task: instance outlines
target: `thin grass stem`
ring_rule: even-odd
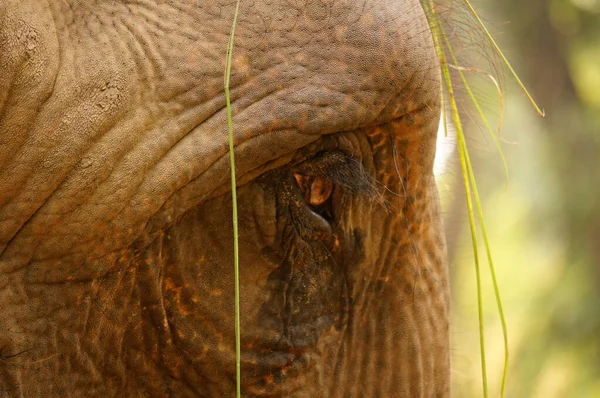
[[[487,368],[486,365],[483,305],[480,268],[478,250],[476,228],[471,189],[466,156],[467,148],[455,96],[447,59],[443,45],[440,40],[443,36],[439,19],[435,11],[435,7],[433,0],[429,0],[423,3],[426,14],[428,18],[436,51],[439,59],[442,78],[445,84],[457,138],[458,150],[468,211],[469,221],[474,257],[476,275],[477,295],[481,364],[483,394],[484,398],[488,398]]]
[[[239,272],[239,243],[238,222],[237,199],[237,190],[234,147],[233,129],[231,103],[230,90],[230,82],[232,58],[235,30],[240,2],[240,0],[237,0],[227,50],[226,65],[224,79],[224,86],[226,102],[227,120],[228,135],[230,158],[231,181],[232,206],[234,253],[234,265],[235,315],[234,313],[236,362],[235,368],[236,378],[236,398],[241,398],[241,342],[240,319],[240,295]]]
[[[496,277],[494,264],[484,219],[483,212],[479,196],[475,178],[468,151],[466,149],[466,142],[464,154],[470,182],[478,214],[480,227],[482,231],[490,273],[493,282],[494,292],[503,333],[504,347],[504,360],[503,373],[501,387],[501,397],[504,397],[509,359],[508,334],[505,316],[503,309],[501,297]],[[467,80],[463,72],[466,68],[456,67],[460,77],[467,92],[478,112],[484,122],[498,149],[504,165],[507,178],[508,174],[507,164],[499,143],[473,93]],[[442,25],[439,27],[449,53],[455,65],[457,60]],[[498,127],[500,130],[501,124],[501,120]],[[498,91],[500,87],[496,84]],[[492,80],[495,81],[492,76]]]
[[[503,332],[504,348],[504,362],[501,386],[501,398],[505,396],[506,383],[509,360],[508,331],[500,293],[496,275],[488,237],[485,225],[482,207],[473,170],[468,152],[465,152],[465,155],[470,181],[472,188],[483,237],[492,281],[499,315]]]

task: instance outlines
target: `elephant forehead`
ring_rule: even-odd
[[[387,122],[437,100],[438,78],[437,65],[426,19],[419,1],[408,0],[395,2],[343,1],[337,2],[315,1],[294,7],[287,2],[279,7],[256,6],[264,9],[249,10],[247,19],[241,17],[236,37],[232,71],[233,99],[243,98],[243,108],[238,117],[245,127],[254,122],[260,130],[291,128],[309,134],[322,134]]]
[[[439,87],[437,65],[427,22],[419,0],[402,0],[391,2],[377,0],[311,1],[274,0],[261,2],[241,2],[236,33],[231,82],[234,113],[239,134],[245,139],[265,131],[286,129],[308,134],[321,134],[345,130],[386,122],[437,101]],[[156,123],[175,120],[186,131],[214,116],[219,119],[218,126],[211,124],[211,131],[223,131],[223,75],[227,45],[235,3],[221,1],[198,2],[186,0],[99,2],[92,4],[52,3],[55,21],[63,35],[61,63],[64,93],[56,93],[62,104],[79,100],[73,94],[75,86],[82,86],[80,92],[86,93],[114,87],[122,96],[118,110],[143,107]],[[191,110],[197,117],[183,121]]]
[[[106,251],[128,246],[145,231],[159,229],[228,184],[228,151],[223,82],[226,49],[235,2],[175,0],[157,0],[81,2],[71,1],[45,3],[30,1],[35,13],[10,2],[16,29],[0,26],[0,32],[8,37],[11,65],[0,79],[14,80],[7,104],[21,104],[4,108],[0,135],[6,144],[0,150],[0,160],[7,161],[0,183],[3,206],[0,213],[0,246],[7,254],[26,253],[27,260],[52,261],[75,250],[83,256],[103,257]],[[322,135],[386,122],[408,113],[426,112],[422,119],[437,117],[439,83],[435,57],[425,16],[418,0],[378,1],[242,1],[235,44],[231,83],[239,183],[290,160],[294,152]],[[76,243],[89,241],[89,248]]]

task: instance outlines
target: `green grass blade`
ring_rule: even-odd
[[[499,289],[497,281],[493,259],[485,225],[482,208],[475,179],[466,144],[463,139],[465,159],[470,182],[479,219],[480,227],[482,231],[490,273],[492,279],[497,306],[502,327],[504,343],[504,355],[505,353],[501,391],[501,397],[504,397],[509,359],[508,332]],[[504,165],[507,178],[508,178],[508,170],[506,161],[497,138],[487,120],[466,79],[461,69],[457,69],[465,88],[480,116],[484,122],[498,149]],[[442,27],[442,35],[449,53],[456,64],[457,62],[447,37]]]
[[[510,63],[501,50],[483,22],[468,0],[462,0],[469,10],[471,14],[484,32],[489,41],[492,45],[494,49],[501,58],[521,88],[536,111],[541,117],[545,116],[544,110],[540,109],[535,101],[512,67]]]
[[[505,315],[503,309],[501,297],[498,285],[490,246],[477,187],[467,148],[465,143],[464,153],[470,181],[473,193],[484,241],[489,268],[493,284],[494,292],[503,333],[504,347],[504,363],[501,390],[501,397],[504,397],[509,359],[508,335]],[[484,122],[501,156],[507,178],[508,178],[508,170],[506,161],[497,138],[487,120],[467,81],[463,71],[466,68],[457,68],[458,73],[468,94],[477,110],[481,118]],[[440,26],[441,33],[449,53],[455,65],[457,61],[448,39],[442,27]],[[499,91],[499,85],[495,83]],[[500,129],[501,123],[497,128]],[[501,100],[501,91],[499,94]]]
[[[484,398],[488,398],[487,368],[486,364],[484,322],[481,277],[477,240],[476,227],[467,162],[465,153],[467,149],[462,126],[454,92],[453,85],[446,56],[443,45],[440,40],[443,36],[439,19],[435,12],[435,7],[433,0],[429,0],[423,4],[432,32],[434,44],[440,63],[442,79],[445,84],[448,95],[448,101],[450,105],[452,118],[456,132],[459,156],[467,205],[474,257],[476,276],[478,311],[481,362],[482,384]]]
[[[487,385],[485,365],[482,306],[480,271],[477,249],[477,243],[473,204],[474,200],[482,232],[499,315],[501,321],[503,334],[505,355],[501,388],[501,397],[505,396],[505,391],[509,358],[508,338],[507,327],[488,237],[480,199],[461,122],[456,104],[449,68],[452,67],[457,70],[466,91],[487,128],[499,152],[508,178],[507,164],[498,140],[473,93],[463,71],[473,71],[479,73],[484,73],[492,79],[499,93],[502,102],[501,88],[490,74],[476,70],[450,65],[447,60],[445,49],[447,50],[453,62],[457,65],[457,60],[447,37],[434,8],[433,0],[428,0],[428,5],[423,5],[429,17],[437,53],[440,60],[442,76],[447,88],[453,119],[456,126],[457,140],[461,167],[465,189],[475,261],[476,271],[480,334],[480,343],[482,351],[482,369],[484,396],[487,397]],[[469,8],[505,62],[540,114],[544,115],[539,110],[499,49],[487,31],[471,6],[467,4]],[[499,137],[502,120],[502,114],[498,126],[498,135]],[[442,39],[445,47],[441,43]]]
[[[485,339],[481,277],[477,240],[477,236],[470,181],[467,163],[467,153],[468,151],[462,128],[457,125],[456,130],[459,155],[467,205],[469,220],[469,224],[472,242],[476,275],[477,298],[478,308],[478,315],[480,346],[482,380],[483,392],[484,398],[488,398],[487,370],[485,348]],[[453,113],[456,111],[453,108]],[[451,103],[455,101],[451,100]]]
[[[501,387],[501,397],[504,397],[505,393],[506,382],[509,360],[508,334],[505,316],[503,309],[501,297],[497,280],[490,246],[484,219],[483,212],[473,171],[468,151],[465,150],[465,157],[469,174],[470,181],[472,188],[483,237],[491,276],[499,315],[503,332],[504,348],[504,354],[505,354]]]
[[[234,43],[234,38],[240,1],[238,0],[236,4],[227,50],[226,65],[224,80],[224,87],[226,100],[227,122],[230,159],[232,205],[234,248],[234,274],[235,284],[234,288],[235,292],[235,322],[235,338],[236,360],[236,397],[240,398],[241,394],[241,349],[240,316],[240,296],[239,273],[239,241],[238,226],[236,176],[234,146],[232,115],[230,93],[230,81],[232,58]]]

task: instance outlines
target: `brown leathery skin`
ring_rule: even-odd
[[[157,1],[0,0],[0,397],[149,396],[232,396],[234,390],[233,289],[231,210],[223,83],[224,56],[235,2],[174,0]],[[427,24],[419,1],[278,1],[241,3],[232,71],[232,93],[240,208],[242,307],[242,383],[244,396],[342,397],[449,397],[448,289],[444,240],[432,170],[439,110],[439,73]],[[337,183],[323,213],[309,207],[292,175],[315,154],[336,152],[360,164],[377,192],[355,192]]]

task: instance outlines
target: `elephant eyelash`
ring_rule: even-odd
[[[360,161],[341,151],[328,151],[319,153],[295,166],[292,171],[293,178],[305,203],[310,207],[313,212],[318,214],[330,223],[335,222],[339,214],[341,203],[344,197],[360,197],[370,199],[381,197],[377,182],[364,168]]]
[[[313,192],[312,185],[315,183],[328,190],[329,186],[335,187],[336,186],[342,187],[346,193],[355,196],[362,196],[370,198],[381,196],[380,184],[367,172],[359,160],[347,154],[340,151],[321,152],[294,167],[293,172],[295,178],[301,188],[308,182],[312,183],[310,189],[306,186],[303,192]],[[320,188],[315,185],[315,189]]]

